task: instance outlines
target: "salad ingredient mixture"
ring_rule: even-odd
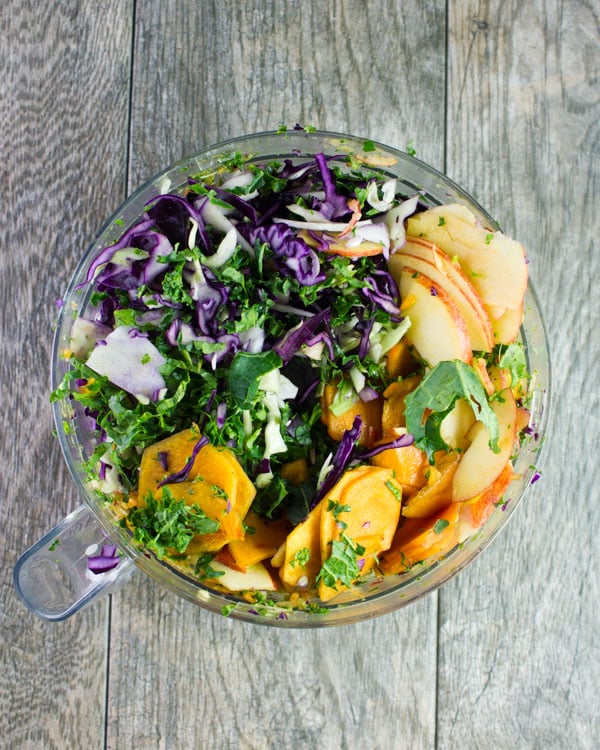
[[[261,163],[233,152],[222,159],[221,168],[191,176],[184,191],[156,195],[140,218],[92,260],[83,286],[90,296],[85,313],[74,321],[68,352],[69,370],[52,398],[71,400],[75,416],[92,431],[97,445],[85,464],[90,483],[143,548],[208,586],[251,598],[265,591],[281,592],[300,605],[312,599],[334,603],[340,594],[378,576],[402,573],[453,550],[488,519],[515,475],[510,460],[528,423],[526,357],[518,338],[527,283],[527,263],[521,244],[483,226],[466,207],[456,204],[426,207],[418,194],[402,195],[395,179],[344,154]]]

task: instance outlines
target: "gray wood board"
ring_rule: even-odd
[[[598,278],[598,15],[593,3],[439,2],[369,3],[357,1],[270,0],[183,2],[151,0],[62,3],[45,9],[11,1],[1,8],[0,66],[1,182],[9,203],[0,237],[1,385],[7,408],[0,417],[2,544],[0,742],[1,747],[236,748],[312,747],[316,748],[595,747],[599,736],[598,543],[598,306],[593,289]],[[177,599],[140,574],[112,596],[60,626],[43,625],[18,604],[11,586],[15,557],[79,502],[54,440],[47,396],[54,300],[61,296],[73,265],[100,224],[128,191],[171,161],[226,137],[297,122],[367,136],[404,149],[411,138],[421,159],[446,170],[526,245],[552,344],[554,383],[552,433],[540,459],[543,474],[501,537],[474,564],[435,595],[392,616],[331,630],[280,632],[219,618]]]
[[[105,730],[106,665],[108,640],[108,599],[62,626],[49,626],[32,615],[17,601],[12,586],[12,572],[17,556],[80,502],[51,432],[52,428],[48,391],[52,329],[57,311],[55,304],[66,286],[72,268],[108,210],[124,196],[128,106],[128,82],[132,13],[128,5],[117,0],[103,3],[30,5],[5,1],[0,10],[1,39],[0,44],[0,133],[2,153],[0,173],[4,206],[0,236],[1,386],[4,407],[0,413],[0,504],[2,520],[0,618],[0,660],[3,677],[0,684],[0,747],[11,748],[102,747]]]
[[[449,32],[448,173],[469,190],[527,247],[532,279],[545,312],[553,362],[554,390],[550,436],[540,458],[542,479],[532,487],[513,521],[480,560],[440,592],[438,743],[441,748],[523,747],[592,748],[600,741],[600,709],[596,687],[600,678],[598,623],[599,582],[595,566],[600,556],[597,530],[600,477],[596,455],[600,425],[598,299],[595,289],[599,279],[599,170],[598,53],[597,9],[588,4],[470,2],[451,7]]]

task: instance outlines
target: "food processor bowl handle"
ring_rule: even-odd
[[[94,573],[89,568],[88,558],[101,555],[102,547],[113,543],[86,505],[82,504],[67,516],[55,527],[19,557],[14,570],[14,583],[17,596],[34,614],[47,621],[62,621],[75,614],[94,600],[114,589],[116,582],[121,583],[129,578],[135,566],[129,558],[116,553],[119,561],[116,567],[101,573]]]

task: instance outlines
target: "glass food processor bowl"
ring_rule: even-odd
[[[53,402],[56,429],[63,454],[84,503],[20,557],[14,572],[17,594],[30,609],[44,619],[58,621],[71,616],[119,581],[123,581],[136,566],[172,593],[215,613],[227,613],[230,617],[276,627],[321,627],[347,623],[391,612],[427,595],[472,562],[509,521],[536,475],[535,468],[547,422],[550,390],[550,367],[548,343],[540,308],[531,283],[526,293],[520,338],[524,345],[529,375],[530,415],[528,433],[513,461],[515,478],[485,524],[444,555],[433,557],[398,575],[371,575],[324,606],[294,608],[287,592],[269,592],[267,597],[249,597],[221,592],[209,587],[143,549],[133,539],[131,532],[98,497],[82,465],[96,445],[88,420],[67,400]],[[345,134],[291,130],[284,132],[268,132],[235,138],[218,144],[182,160],[154,176],[131,195],[105,223],[75,269],[60,310],[52,354],[52,388],[56,389],[71,365],[63,354],[69,346],[73,321],[90,307],[91,285],[84,284],[91,261],[139,218],[146,204],[160,193],[183,191],[191,174],[221,170],[224,155],[240,151],[250,163],[289,160],[298,164],[319,153],[351,155],[361,167],[367,166],[388,178],[397,178],[397,191],[408,196],[420,191],[422,203],[429,207],[456,202],[468,207],[489,230],[499,230],[497,222],[469,195],[441,173],[416,158],[384,145]],[[89,571],[88,557],[99,554],[104,545],[118,549],[119,564],[98,576]]]

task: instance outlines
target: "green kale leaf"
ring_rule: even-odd
[[[241,408],[247,409],[251,408],[258,394],[258,382],[262,376],[281,366],[283,362],[277,353],[272,350],[259,353],[238,352],[234,357],[231,363],[228,374],[229,388],[234,399]]]
[[[424,450],[431,464],[436,450],[450,450],[442,436],[440,430],[442,422],[454,407],[457,400],[462,398],[469,404],[477,420],[481,421],[487,428],[490,436],[490,446],[494,452],[498,452],[499,428],[497,418],[489,405],[486,393],[475,370],[460,360],[440,362],[427,374],[416,389],[405,398],[405,413],[407,429],[414,437],[416,446]]]

